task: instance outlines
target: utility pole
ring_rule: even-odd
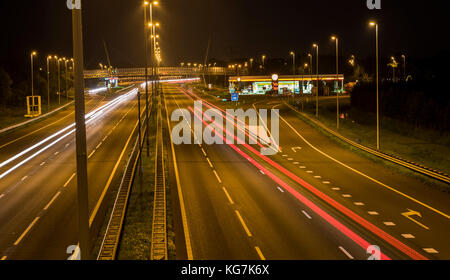
[[[86,143],[85,109],[84,90],[84,78],[83,74],[84,68],[82,21],[81,0],[72,0],[72,6],[68,1],[68,6],[72,11],[73,42],[74,66],[74,82],[75,104],[76,136],[77,182],[78,216],[78,229],[81,259],[86,260],[90,259],[90,228],[89,217],[88,194],[87,160]]]

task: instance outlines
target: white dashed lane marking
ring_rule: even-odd
[[[364,206],[365,204],[361,202],[354,202],[355,205],[360,206]]]
[[[378,215],[379,215],[379,213],[375,211],[368,211],[368,214],[373,216]]]
[[[430,254],[435,254],[439,253],[438,251],[433,248],[423,248],[424,251]]]
[[[20,180],[22,181],[26,180],[28,177],[29,176],[25,176]]]
[[[230,203],[230,204],[234,204],[234,202],[231,198],[231,197],[225,187],[223,187],[223,190],[226,196]]]
[[[350,198],[353,196],[349,194],[343,194],[342,196],[345,198]]]
[[[43,162],[39,165],[42,166],[46,163],[44,162]]]
[[[328,181],[324,181],[321,183],[326,184],[330,184],[330,182]]]
[[[354,259],[354,257],[349,253],[341,246],[339,246],[339,249],[350,259]]]
[[[283,193],[285,192],[282,188],[278,187],[277,188],[278,190]]]
[[[304,210],[302,210],[302,212],[308,219],[312,219],[312,217]]]
[[[335,187],[333,188],[332,189],[332,190],[337,191],[341,190],[340,189],[339,187]]]
[[[416,237],[414,235],[410,234],[402,234],[403,237],[407,239],[413,239]]]
[[[391,222],[382,222],[387,226],[395,226],[395,223]]]

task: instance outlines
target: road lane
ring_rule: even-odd
[[[76,181],[73,175],[76,168],[74,155],[75,151],[74,138],[73,134],[17,170],[19,172],[29,172],[34,169],[39,169],[20,185],[1,199],[0,218],[0,231],[3,235],[0,242],[0,252],[10,259],[66,259],[66,247],[76,243],[77,230],[76,207]],[[107,181],[124,144],[133,124],[137,118],[136,100],[132,99],[123,102],[105,115],[91,123],[87,126],[88,144],[88,154],[98,146],[97,150],[88,161],[89,187],[89,206],[92,211]],[[12,245],[30,225],[30,219],[32,220],[39,218],[26,233],[17,245]],[[17,176],[6,176],[5,180],[16,180]],[[25,202],[28,207],[21,209]],[[40,161],[47,163],[41,166]]]
[[[231,250],[228,256],[234,256],[234,250],[249,250],[255,260],[259,255],[256,246],[269,259],[348,259],[347,255],[343,253],[342,248],[351,250],[356,257],[362,259],[366,258],[365,251],[329,225],[305,211],[305,206],[289,196],[280,192],[274,182],[266,177],[257,169],[241,158],[226,145],[214,145],[197,148],[197,156],[203,157],[202,167],[193,164],[193,150],[186,157],[182,149],[193,149],[194,145],[181,145],[176,147],[181,180],[187,208],[194,253],[194,258],[218,258],[214,253],[218,251]],[[224,212],[233,213],[231,206],[236,207],[248,228],[242,225],[236,229],[244,236],[251,232],[250,246],[237,246],[230,244],[226,240],[218,241],[217,227],[225,228],[213,223],[224,223],[225,217],[216,222],[219,217],[215,215],[211,216],[211,212],[216,213],[213,206],[224,201],[229,203],[227,208],[219,207]],[[179,107],[192,106],[192,101],[178,101],[181,95],[177,94],[177,101],[183,104]],[[214,170],[222,178],[211,183],[211,174],[215,174]],[[205,149],[208,156],[211,152],[210,160],[216,169],[212,169],[204,154]],[[237,234],[231,228],[227,228],[226,235]],[[205,176],[210,176],[206,182],[200,180]],[[213,185],[224,185],[226,191],[219,187]],[[198,191],[197,198],[190,193]],[[232,215],[227,217],[236,221],[236,217]],[[314,221],[312,226],[303,223]],[[216,233],[211,237],[207,238],[210,232]],[[207,189],[203,190],[204,184],[208,185]],[[224,248],[216,248],[217,244]],[[191,175],[195,170],[196,176]],[[212,247],[211,253],[208,246]],[[189,171],[183,171],[186,167]],[[218,151],[222,151],[218,156]],[[204,229],[199,233],[199,229]]]

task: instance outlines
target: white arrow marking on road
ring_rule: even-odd
[[[420,216],[418,217],[422,218],[422,216],[420,212],[409,209],[406,209],[409,211],[407,212],[402,213],[402,215],[415,223],[424,228],[428,230],[430,229],[430,228],[417,221],[410,217],[413,216]]]

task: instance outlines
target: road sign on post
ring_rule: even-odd
[[[35,95],[33,96],[27,96],[27,115],[24,116],[26,117],[33,118],[41,115],[41,96],[37,96]]]
[[[272,77],[272,90],[278,93],[279,89],[279,76],[277,74],[273,74]]]
[[[239,94],[235,92],[231,93],[231,101],[236,101],[236,103],[239,99]]]

